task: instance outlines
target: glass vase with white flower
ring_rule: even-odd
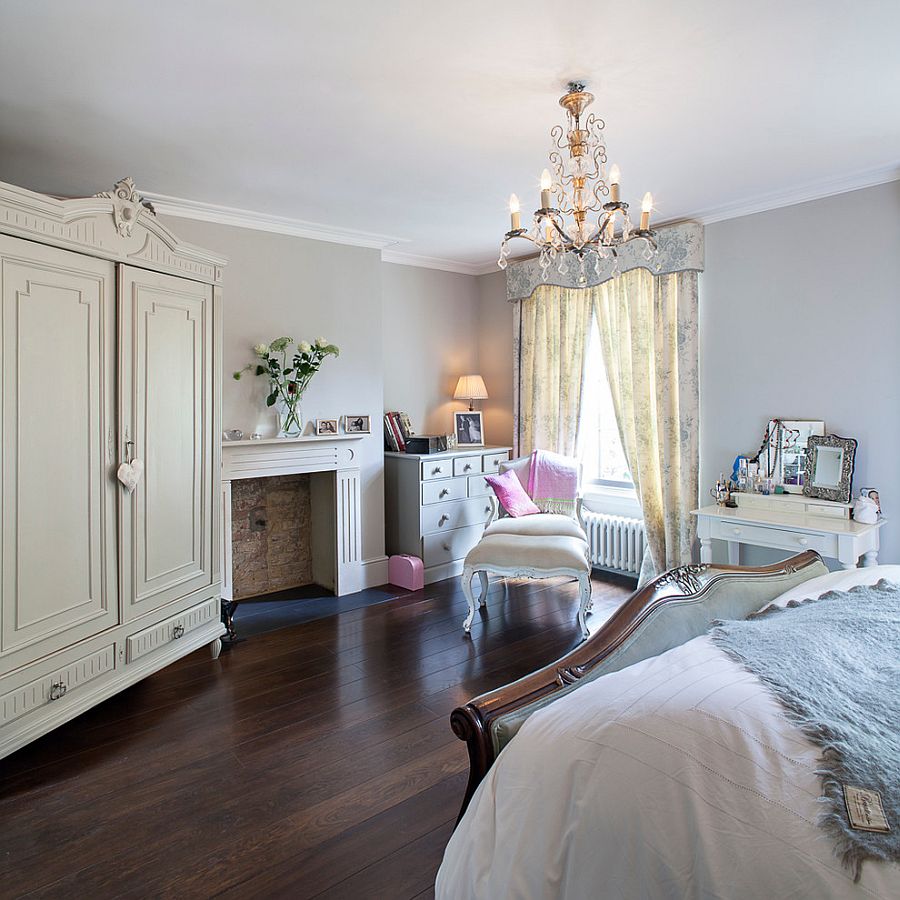
[[[233,378],[238,381],[246,371],[255,370],[255,375],[268,378],[270,389],[265,401],[268,407],[275,407],[279,415],[279,437],[296,437],[302,433],[303,426],[300,404],[302,397],[312,379],[327,356],[339,356],[339,348],[323,337],[319,337],[312,343],[302,341],[295,343],[292,337],[282,336],[266,344],[257,344],[252,348],[257,361],[233,373]],[[291,351],[292,344],[296,348]]]

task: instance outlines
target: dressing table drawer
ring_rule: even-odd
[[[795,530],[749,524],[738,521],[716,520],[713,524],[711,537],[723,540],[796,551],[813,550],[826,557],[836,557],[838,552],[838,540],[836,535],[802,532]]]

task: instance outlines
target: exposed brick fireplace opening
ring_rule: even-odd
[[[233,595],[235,600],[261,595],[310,584],[314,582],[311,538],[312,510],[310,474],[293,474],[259,478],[250,478],[233,481],[231,494]]]

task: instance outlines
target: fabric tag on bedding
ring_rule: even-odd
[[[854,786],[842,785],[845,803],[850,826],[857,830],[881,833],[888,833],[892,830],[886,818],[880,794],[876,791]]]

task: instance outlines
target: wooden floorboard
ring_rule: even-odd
[[[392,898],[407,900],[433,897],[433,882],[462,797],[467,769],[466,749],[449,730],[449,713],[460,703],[553,661],[580,642],[575,617],[578,585],[561,579],[492,584],[487,610],[476,616],[470,638],[461,633],[466,604],[456,578],[380,603],[253,636],[213,661],[201,650],[118,695],[0,762],[0,897],[191,897]],[[595,614],[588,620],[593,630],[632,592],[631,581],[614,578],[594,581]]]

